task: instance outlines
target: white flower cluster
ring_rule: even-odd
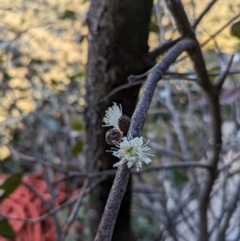
[[[117,167],[121,165],[127,161],[127,165],[130,169],[135,163],[137,171],[142,167],[142,162],[146,163],[147,164],[151,162],[151,160],[148,156],[154,156],[148,153],[147,153],[150,149],[147,145],[149,141],[147,143],[143,144],[143,137],[137,137],[133,138],[131,137],[128,139],[127,137],[123,137],[120,143],[115,141],[113,143],[117,146],[108,151],[113,153],[112,154],[120,159],[121,160],[112,166]],[[106,124],[105,126],[114,126],[114,128],[118,128],[118,120],[122,114],[122,111],[121,104],[119,108],[116,103],[111,107],[109,107],[103,120]]]
[[[122,109],[121,105],[119,106],[114,102],[112,107],[109,107],[106,111],[105,117],[103,118],[103,122],[107,125],[103,125],[103,127],[113,126],[115,128],[119,129],[118,122],[119,119],[122,115]]]

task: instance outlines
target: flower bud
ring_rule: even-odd
[[[106,139],[107,144],[112,145],[114,145],[114,141],[116,142],[120,142],[122,137],[122,133],[117,129],[115,128],[114,128],[110,129],[110,130],[106,132],[105,137],[105,141]]]
[[[120,131],[123,131],[121,132],[126,133],[128,131],[130,124],[130,118],[128,116],[124,115],[123,115],[119,118],[118,123],[118,124]]]

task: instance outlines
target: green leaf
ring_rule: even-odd
[[[2,219],[1,221],[0,219],[0,236],[11,239],[15,238],[15,233],[11,226],[9,224],[7,220],[6,219]]]
[[[80,119],[77,119],[73,120],[73,121],[71,126],[73,130],[78,131],[82,131],[83,129],[82,121]]]
[[[173,169],[173,173],[176,181],[181,183],[189,181],[189,180],[188,176],[184,173],[176,169]]]
[[[69,18],[74,19],[75,17],[75,12],[71,10],[65,10],[65,11],[61,17],[59,18],[61,19],[65,19]]]
[[[240,21],[239,21],[235,23],[231,26],[231,35],[236,37],[240,39]]]
[[[76,155],[82,152],[83,148],[83,143],[80,139],[78,142],[77,140],[77,143],[73,146],[71,152],[72,150],[72,154]]]
[[[17,173],[15,174],[14,174],[7,179],[5,181],[1,186],[0,184],[0,189],[3,190],[4,193],[3,194],[0,198],[0,202],[1,201],[8,196],[21,184],[22,174],[23,173]]]
[[[150,28],[149,29],[150,31],[155,33],[159,33],[159,29],[158,25],[153,22],[150,23]]]

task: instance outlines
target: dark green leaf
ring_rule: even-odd
[[[17,173],[15,174],[14,174],[7,179],[5,181],[1,186],[0,184],[0,189],[4,190],[4,192],[2,196],[0,197],[0,201],[1,201],[8,196],[21,184],[22,174],[23,173]]]
[[[173,169],[173,173],[176,181],[181,183],[189,181],[189,179],[187,175],[181,171],[177,170],[178,169]]]
[[[71,10],[65,10],[65,11],[61,17],[59,18],[61,19],[65,19],[69,18],[74,19],[75,17],[75,12]]]
[[[83,129],[82,121],[80,119],[77,119],[73,120],[73,121],[71,126],[73,130],[78,131],[82,131]]]
[[[150,31],[155,33],[159,33],[159,29],[158,25],[157,25],[153,22],[151,22],[150,25]]]
[[[83,142],[81,140],[77,141],[77,142],[72,148],[72,154],[76,155],[80,153],[81,151],[82,153],[83,147]]]
[[[7,220],[6,219],[2,219],[1,221],[0,219],[0,236],[11,239],[15,238],[15,233],[12,228],[9,224]]]
[[[236,37],[240,39],[240,21],[239,21],[235,23],[231,26],[231,35]]]

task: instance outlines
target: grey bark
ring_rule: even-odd
[[[104,136],[107,129],[102,127],[102,119],[107,108],[112,105],[113,101],[122,104],[124,114],[131,116],[135,107],[138,96],[139,86],[134,86],[131,88],[120,91],[107,100],[102,101],[107,94],[115,88],[127,82],[127,77],[131,74],[138,74],[144,72],[149,68],[148,63],[148,29],[152,5],[152,1],[146,0],[92,0],[88,15],[89,36],[88,59],[86,85],[86,107],[84,116],[85,120],[86,136],[85,150],[88,169],[90,171],[100,171],[112,168],[114,162],[116,161],[111,154],[106,153],[106,150],[111,148],[104,142]],[[88,211],[87,215],[92,241],[100,221],[113,181],[113,177],[109,177],[106,181],[101,184],[92,194],[89,199]],[[128,187],[121,206],[112,240],[133,240],[130,228],[131,181],[129,182]]]

